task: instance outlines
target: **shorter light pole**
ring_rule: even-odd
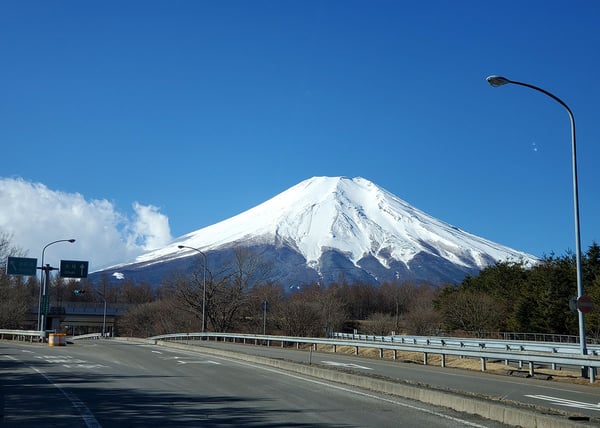
[[[96,290],[97,294],[103,299],[104,303],[103,318],[102,335],[103,339],[105,337],[106,325],[106,319],[107,305],[107,301],[104,295],[105,294],[103,294]]]
[[[204,333],[205,331],[205,319],[206,297],[206,271],[207,259],[205,253],[200,250],[196,248],[183,245],[178,245],[179,250],[185,248],[193,250],[199,253],[203,256],[203,286],[202,309],[202,317],[201,332]]]

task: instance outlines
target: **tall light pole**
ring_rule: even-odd
[[[564,107],[569,115],[571,125],[572,157],[573,204],[575,231],[576,267],[577,281],[577,299],[583,297],[582,270],[580,234],[580,230],[577,167],[576,152],[576,143],[575,122],[573,114],[571,110],[565,102],[553,94],[539,87],[526,83],[510,80],[504,77],[494,75],[487,77],[488,83],[494,87],[501,86],[507,84],[514,84],[530,88],[543,93],[556,101]],[[582,311],[578,310],[580,345],[581,355],[587,355],[585,332],[585,317]],[[584,377],[587,371],[584,369]]]
[[[49,271],[55,269],[50,267],[50,265],[44,265],[44,261],[45,253],[46,248],[56,243],[65,242],[73,243],[77,240],[73,239],[61,239],[49,243],[43,247],[41,259],[41,265],[40,269],[42,270],[41,275],[41,283],[39,295],[38,310],[38,331],[45,330],[45,315],[42,310],[42,296],[47,300],[47,288],[49,280]]]
[[[201,332],[204,333],[205,331],[205,319],[206,297],[206,269],[207,261],[205,253],[200,250],[196,248],[183,245],[178,245],[179,250],[185,248],[193,250],[199,253],[203,256],[204,261],[203,266],[203,287],[202,310],[202,323]]]

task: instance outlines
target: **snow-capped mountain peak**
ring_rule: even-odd
[[[192,255],[178,249],[179,245],[197,248],[206,253],[235,245],[268,245],[276,247],[287,246],[302,255],[308,267],[320,273],[324,269],[322,259],[324,252],[333,250],[341,254],[359,269],[363,260],[376,260],[383,268],[393,270],[399,261],[408,271],[418,256],[420,261],[425,257],[468,270],[479,270],[496,261],[507,260],[535,262],[535,257],[492,242],[468,233],[428,215],[364,178],[328,177],[314,177],[301,182],[259,205],[231,218],[180,237],[167,247],[142,255],[136,259],[136,263],[150,263],[154,260]]]

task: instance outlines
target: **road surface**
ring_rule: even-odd
[[[445,409],[305,377],[263,366],[201,353],[111,340],[82,341],[65,347],[0,342],[0,408],[2,412],[0,427],[88,427],[288,427],[502,427],[499,423]]]

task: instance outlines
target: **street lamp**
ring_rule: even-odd
[[[200,250],[196,248],[183,245],[178,245],[179,250],[185,248],[193,250],[199,253],[203,256],[204,261],[203,268],[203,287],[202,310],[202,325],[201,332],[204,333],[205,331],[205,318],[206,296],[206,269],[207,261],[205,253]]]
[[[49,243],[43,247],[41,261],[41,265],[40,269],[42,270],[41,277],[41,283],[39,295],[38,308],[38,331],[45,330],[45,314],[42,313],[42,296],[47,300],[47,285],[49,281],[49,271],[56,268],[51,268],[50,265],[44,265],[44,261],[45,253],[46,248],[54,244],[61,242],[66,242],[73,243],[77,240],[73,239],[61,239]]]
[[[576,145],[575,122],[573,114],[568,105],[559,98],[546,90],[530,84],[510,80],[504,77],[493,75],[486,78],[487,82],[494,87],[498,87],[507,84],[514,84],[530,88],[543,93],[556,101],[564,107],[569,115],[571,126],[572,152],[572,172],[575,233],[576,266],[577,280],[577,299],[583,297],[582,270],[580,232],[577,167],[576,154]],[[586,356],[587,352],[585,334],[585,318],[582,311],[578,310],[580,345],[581,354]],[[585,368],[582,374],[586,374]]]
[[[104,294],[97,290],[95,290],[98,295],[102,298],[104,302],[103,319],[102,333],[102,337],[105,338],[106,326],[106,318],[107,306],[107,302],[106,298]],[[113,323],[113,328],[114,326],[114,321]]]

